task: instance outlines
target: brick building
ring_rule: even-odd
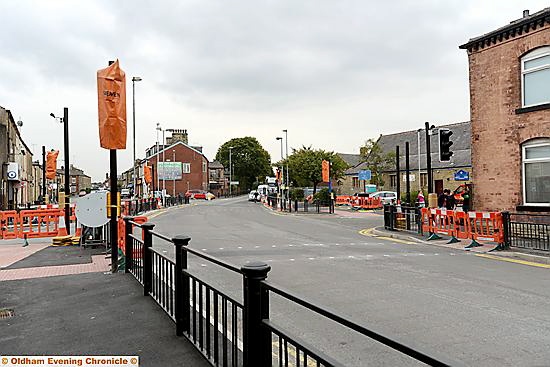
[[[475,194],[474,203],[479,210],[550,211],[550,7],[529,16],[529,11],[524,11],[523,17],[494,31],[472,39],[459,48],[467,50],[469,66],[472,142],[472,162],[475,181]]]
[[[208,160],[201,151],[202,147],[193,147],[188,145],[182,141],[176,141],[169,145],[159,145],[158,153],[155,145],[146,151],[146,159],[147,165],[155,167],[154,174],[154,181],[149,189],[162,190],[165,186],[167,194],[172,195],[184,194],[187,190],[195,189],[208,190],[209,177],[208,164]],[[164,175],[162,166],[167,167]],[[161,166],[159,170],[159,162]]]

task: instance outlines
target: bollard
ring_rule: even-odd
[[[243,318],[243,367],[267,366],[271,366],[271,336],[270,331],[262,325],[262,319],[269,319],[269,293],[267,289],[262,289],[261,282],[267,278],[267,274],[272,269],[266,263],[260,262],[252,262],[240,267],[243,274],[243,293],[244,297]]]
[[[183,235],[179,235],[171,239],[175,246],[175,277],[174,281],[175,291],[175,306],[176,336],[182,336],[186,333],[189,333],[189,326],[190,322],[189,311],[190,298],[189,289],[189,276],[183,271],[187,269],[188,265],[187,258],[187,251],[182,247],[186,247],[189,245],[190,237]]]
[[[133,234],[133,225],[129,222],[134,220],[134,217],[124,217],[125,225],[125,259],[126,257],[125,264],[125,273],[129,273],[133,265],[133,239],[129,236]]]
[[[148,222],[143,224],[142,223],[144,245],[143,243],[143,255],[142,253],[143,261],[143,276],[144,296],[148,296],[152,289],[152,263],[151,254],[149,250],[152,246],[152,236],[151,232],[155,225]]]

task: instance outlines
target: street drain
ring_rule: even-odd
[[[10,318],[16,315],[13,309],[9,309],[5,308],[4,309],[0,309],[0,320]]]

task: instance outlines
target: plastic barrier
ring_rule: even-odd
[[[384,207],[380,198],[360,197],[355,196],[351,196],[350,199],[350,203],[353,209],[378,209]]]
[[[19,227],[19,223],[20,219],[19,214],[15,211],[2,211],[0,214],[0,239],[13,239],[18,238]]]
[[[351,200],[351,196],[347,195],[337,195],[336,198],[335,204],[338,205],[350,205]]]
[[[479,240],[493,241],[501,244],[504,240],[502,214],[498,212],[468,212],[467,226],[472,239]]]
[[[20,238],[28,237],[26,238],[49,237],[53,237],[58,235],[59,229],[59,220],[60,216],[63,216],[63,211],[56,209],[43,209],[41,210],[22,210],[19,214],[19,223],[17,236]]]
[[[455,236],[455,212],[450,210],[442,209],[426,208],[422,208],[422,228],[423,232],[443,234],[450,236]]]

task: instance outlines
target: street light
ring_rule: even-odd
[[[281,168],[280,174],[281,172],[281,177],[279,186],[279,190],[280,190],[279,194],[282,194],[281,189],[281,185],[283,180],[283,176],[282,175],[284,170],[282,164],[283,164],[282,162],[284,158],[283,155],[283,138],[281,137],[276,137],[276,140],[280,141],[281,151],[281,165],[280,170]]]
[[[136,195],[137,182],[136,171],[136,135],[135,112],[135,82],[139,82],[143,79],[140,77],[132,77],[132,83],[133,111],[133,196],[135,199]]]
[[[176,195],[176,176],[174,173],[173,186],[173,197],[177,196]],[[172,159],[174,163],[176,162],[175,153],[177,151],[173,150],[172,149],[173,155],[173,159]]]
[[[285,133],[286,151],[286,160],[287,158],[286,167],[286,187],[287,191],[286,196],[287,194],[287,201],[289,198],[289,174],[288,155],[288,133],[287,129],[283,129],[285,130],[281,130]]]
[[[232,190],[231,185],[232,187],[231,181],[232,183],[232,149],[235,147],[229,147],[229,173],[230,177],[229,188],[229,194],[231,195]]]
[[[159,148],[158,135],[158,131],[162,131],[163,152],[162,160],[164,164],[165,158],[165,148],[164,150],[165,143],[165,130],[161,128],[160,123],[157,123],[157,129],[156,127],[157,133],[157,171],[159,171],[158,168]],[[162,201],[164,207],[165,205],[165,194],[164,196],[165,190],[165,168],[163,163],[162,173],[163,171],[163,180]],[[159,174],[157,174],[157,188],[159,185]]]
[[[54,113],[50,113],[50,116],[55,119],[64,124],[64,154],[65,188],[65,224],[68,236],[70,233],[70,182],[69,159],[69,142],[68,119],[68,109],[66,106],[64,109],[64,117],[56,117]]]
[[[426,145],[427,163],[428,185],[428,194],[432,193],[433,189],[433,179],[431,169],[431,161],[430,136],[433,129],[435,129],[435,125],[429,125],[429,122],[425,122]]]

